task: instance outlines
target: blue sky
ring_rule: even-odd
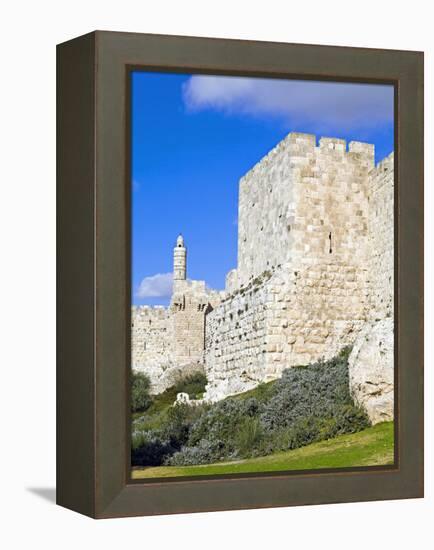
[[[226,273],[237,264],[237,214],[238,180],[290,131],[313,133],[318,137],[327,136],[375,143],[377,162],[393,151],[393,90],[391,86],[215,76],[153,73],[136,71],[132,75],[132,299],[133,304],[167,305],[170,300],[173,247],[178,233],[183,234],[188,250],[188,278],[204,280],[211,288],[223,289]]]

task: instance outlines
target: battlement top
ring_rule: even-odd
[[[359,160],[364,163],[374,164],[375,148],[375,144],[357,141],[351,141],[347,144],[346,140],[334,137],[322,136],[317,140],[317,135],[297,132],[291,132],[282,140],[250,169],[241,179],[241,181],[248,178],[264,167],[272,163],[277,156],[281,154],[297,157],[309,156],[315,154],[327,154],[331,151],[346,155],[355,160]]]

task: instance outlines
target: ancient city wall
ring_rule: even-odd
[[[393,208],[393,194],[385,183],[391,173],[387,161],[374,168],[374,150],[372,145],[352,141],[347,152],[345,141],[332,138],[322,138],[317,148],[314,135],[291,134],[240,181],[239,230],[239,267],[228,275],[226,301],[206,318],[206,369],[209,382],[207,397],[214,400],[248,389],[258,383],[278,377],[284,368],[334,356],[344,347],[353,343],[371,315],[385,316],[391,301],[390,277],[393,253],[390,213]],[[372,312],[372,303],[382,304],[377,313]],[[378,263],[385,270],[378,273]]]
[[[176,275],[170,308],[133,307],[132,351],[134,368],[147,372],[151,377],[154,392],[160,392],[174,383],[178,375],[185,375],[197,368],[205,368],[208,380],[206,399],[216,400],[241,392],[280,376],[283,369],[334,357],[344,346],[355,345],[350,364],[351,387],[356,399],[368,408],[373,388],[386,388],[388,397],[382,404],[381,418],[386,419],[393,415],[393,387],[389,380],[393,365],[393,154],[374,167],[374,147],[370,144],[350,142],[334,138],[321,138],[317,146],[315,136],[291,133],[240,181],[238,234],[238,267],[227,274],[225,294],[208,289],[203,281],[186,281],[186,252],[182,237],[178,237],[174,263]],[[387,368],[386,384],[376,370],[378,356]],[[371,369],[365,368],[362,361],[370,361]]]
[[[240,290],[235,292],[222,301],[220,305],[206,316],[205,366],[208,382],[207,397],[212,400],[218,400],[221,396],[240,392],[255,386],[268,375],[265,370],[259,368],[263,364],[266,351],[267,335],[267,307],[269,299],[268,287],[263,283],[269,278],[270,274],[264,274],[262,278],[257,278]]]
[[[325,264],[299,266],[296,272],[291,264],[286,264],[253,280],[250,284],[231,295],[206,318],[206,357],[205,364],[208,381],[207,398],[217,400],[227,395],[247,390],[261,382],[266,382],[280,376],[283,369],[292,366],[309,364],[321,358],[328,359],[338,354],[342,348],[352,344],[365,323],[365,303],[363,299],[364,291],[357,293],[358,281],[357,268],[337,262]]]
[[[393,302],[394,270],[394,158],[392,153],[377,165],[369,174],[368,260],[367,265],[369,278],[368,287],[367,319],[363,328],[355,341],[349,360],[350,387],[354,400],[366,410],[370,419],[373,424],[394,419],[394,306]]]
[[[138,306],[132,307],[132,366],[134,370],[145,372],[151,379],[151,388],[153,393],[159,393],[175,383],[179,377],[184,376],[197,370],[203,370],[204,359],[205,315],[220,303],[220,296],[218,292],[207,289],[204,281],[176,280],[174,284],[174,291],[169,308],[161,307]]]
[[[168,309],[163,307],[133,306],[132,310],[131,325],[131,357],[132,367],[136,370],[144,371],[148,374],[155,386],[154,390],[158,390],[158,382],[167,366],[172,364],[173,354],[173,324]]]
[[[205,284],[202,280],[202,285],[193,286],[191,281],[178,281],[172,300],[170,309],[172,317],[174,329],[174,339],[173,343],[176,362],[180,364],[197,363],[203,364],[204,358],[205,320],[205,315],[208,305],[205,292]]]
[[[287,261],[310,257],[314,263],[331,251],[343,261],[353,261],[353,256],[363,254],[367,232],[367,174],[374,166],[374,150],[372,145],[356,142],[350,142],[347,153],[345,140],[331,138],[321,138],[317,147],[315,135],[291,133],[274,149],[240,180],[239,188],[238,251],[237,283],[241,286],[268,269],[273,269]]]
[[[371,172],[369,176],[369,241],[368,246],[369,254],[367,267],[369,271],[370,286],[369,314],[371,319],[382,319],[393,316],[394,261],[394,157],[393,153],[377,165]]]

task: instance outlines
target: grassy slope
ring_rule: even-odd
[[[208,465],[174,467],[170,466],[139,468],[133,470],[132,475],[133,479],[187,476],[261,472],[292,470],[348,467],[393,464],[393,422],[383,423],[354,434],[339,436],[333,439],[312,444],[295,450],[277,453],[263,457]]]

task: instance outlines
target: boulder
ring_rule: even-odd
[[[380,422],[393,420],[394,414],[394,352],[393,319],[389,318],[379,321],[368,323],[360,333],[355,342],[349,358],[349,368],[350,390],[355,402],[365,409],[372,423],[376,424]]]

